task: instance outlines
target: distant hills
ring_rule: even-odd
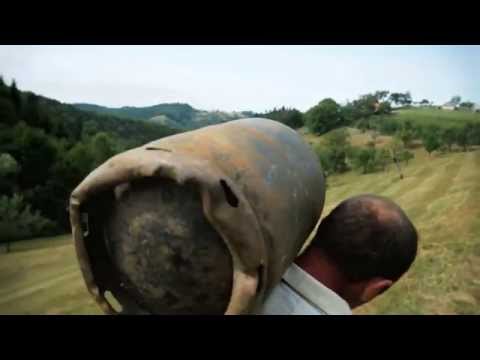
[[[211,111],[198,110],[188,104],[182,103],[167,103],[144,107],[132,107],[128,106],[117,108],[113,108],[92,104],[81,103],[71,104],[80,110],[130,119],[141,120],[146,120],[166,126],[170,128],[181,130],[190,130],[199,128],[204,126],[211,125],[237,119],[251,117],[255,115],[252,111],[235,112]]]

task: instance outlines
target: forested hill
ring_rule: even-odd
[[[63,232],[67,231],[69,227],[66,209],[70,193],[90,171],[116,153],[174,133],[179,131],[152,122],[122,119],[114,116],[83,111],[73,106],[29,92],[20,91],[13,81],[11,85],[5,84],[0,76],[0,242],[4,239],[14,240],[18,238]]]
[[[93,104],[77,103],[72,105],[84,111],[90,111],[98,113],[113,115],[124,118],[146,120],[159,115],[166,115],[175,120],[183,118],[191,119],[197,110],[187,104],[178,103],[164,104],[160,104],[152,106],[142,107],[134,107],[126,106],[118,108],[112,108]]]
[[[236,119],[249,117],[253,116],[253,112],[246,111],[240,112],[207,111],[195,109],[188,104],[180,103],[167,103],[144,107],[131,107],[127,106],[118,108],[111,108],[92,104],[78,103],[72,105],[81,110],[94,112],[100,114],[107,114],[125,118],[141,120],[147,120],[174,128],[184,130],[189,130]]]

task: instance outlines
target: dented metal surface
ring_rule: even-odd
[[[251,312],[280,280],[283,273],[294,259],[319,219],[324,205],[325,189],[323,174],[316,156],[295,131],[277,122],[265,119],[252,118],[228,122],[164,138],[115,156],[92,172],[72,193],[70,206],[71,222],[79,263],[88,289],[105,312],[110,314],[117,313],[105,298],[104,293],[110,290],[121,304],[123,313],[213,313],[242,314]],[[155,195],[168,179],[172,187],[170,199],[166,193]],[[81,219],[82,214],[88,214],[89,233],[84,237]],[[150,179],[151,191],[142,195],[142,179]],[[193,197],[184,199],[184,194],[198,193],[198,206]],[[176,226],[178,222],[186,224],[181,236]],[[132,229],[136,223],[141,230],[134,237]],[[142,216],[150,219],[142,227]],[[185,205],[176,207],[175,200]],[[130,202],[120,202],[130,197]],[[225,247],[218,243],[221,238]]]

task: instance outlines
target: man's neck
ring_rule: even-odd
[[[324,285],[337,294],[342,297],[341,295],[345,286],[345,281],[343,277],[332,262],[319,250],[315,248],[309,248],[299,257],[295,260],[295,264]]]

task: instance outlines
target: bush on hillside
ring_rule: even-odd
[[[382,170],[385,170],[390,158],[390,157],[387,151],[383,149],[379,150],[372,146],[364,148],[353,148],[349,155],[350,155],[351,161],[355,169],[360,169],[363,174],[371,173]]]
[[[332,99],[328,98],[323,100],[317,105],[308,110],[305,115],[305,123],[308,128],[312,133],[320,135],[329,131],[340,127],[344,125],[344,117],[341,110],[341,106]]]
[[[25,203],[23,196],[15,194],[12,197],[0,196],[0,243],[7,243],[7,251],[9,246],[10,242],[25,239],[34,236],[41,236],[49,233],[54,226],[53,222],[45,218],[37,211],[32,211],[31,206]]]

